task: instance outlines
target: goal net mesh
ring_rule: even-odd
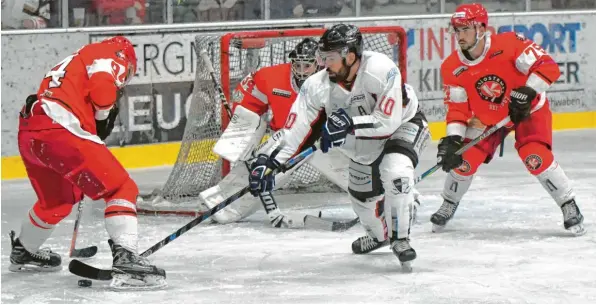
[[[263,67],[289,62],[288,56],[298,42],[307,37],[318,39],[324,32],[324,28],[310,28],[306,29],[274,30],[229,33],[224,35],[196,35],[195,42],[197,64],[192,97],[186,125],[177,160],[162,190],[155,190],[149,204],[141,204],[140,208],[141,212],[163,211],[197,210],[200,192],[217,184],[228,171],[230,165],[212,152],[212,148],[227,125],[228,119],[226,112],[222,110],[219,96],[199,52],[204,49],[208,52],[227,99],[231,104],[234,88],[245,76]],[[364,49],[384,53],[397,63],[405,79],[406,73],[406,34],[403,28],[395,26],[360,27],[364,40]],[[305,164],[293,173],[289,183],[281,187],[284,192],[336,192],[341,190],[309,165]]]

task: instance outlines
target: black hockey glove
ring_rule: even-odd
[[[437,164],[441,165],[442,169],[446,172],[448,172],[462,165],[463,161],[462,155],[455,154],[463,145],[463,139],[461,136],[454,135],[448,136],[441,139],[438,145]]]
[[[525,119],[530,116],[531,105],[533,100],[536,98],[537,92],[533,89],[527,86],[523,86],[512,90],[510,94],[509,113],[511,120],[514,124],[518,124]]]
[[[260,192],[272,191],[275,186],[275,176],[273,171],[278,168],[280,164],[274,159],[270,159],[268,155],[262,154],[258,154],[256,161],[251,164],[250,170],[249,181],[250,191],[253,196],[258,196]]]
[[[330,148],[342,146],[345,142],[346,136],[353,131],[353,121],[349,116],[342,108],[337,111],[332,113],[327,119],[322,129],[321,144],[321,149],[323,153],[327,153]]]
[[[117,104],[115,104],[112,109],[111,108],[108,117],[104,120],[96,120],[96,130],[97,134],[103,142],[111,133],[114,127],[114,124],[119,112],[119,107],[118,109]]]

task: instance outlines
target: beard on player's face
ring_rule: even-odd
[[[349,70],[347,66],[346,65],[342,63],[340,68],[339,69],[335,69],[336,71],[335,73],[329,66],[327,69],[330,81],[335,83],[344,82],[347,78],[349,74]]]

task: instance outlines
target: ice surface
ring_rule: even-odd
[[[151,256],[152,261],[167,270],[169,288],[163,291],[145,292],[112,292],[105,282],[94,281],[92,288],[77,288],[77,277],[67,272],[69,244],[76,212],[59,224],[47,244],[63,256],[64,271],[51,274],[16,274],[8,271],[10,244],[8,236],[9,229],[20,230],[20,222],[36,199],[28,181],[2,182],[1,303],[363,303],[596,303],[596,129],[555,133],[555,155],[573,181],[579,206],[584,214],[588,235],[573,238],[562,228],[562,213],[541,186],[525,169],[508,137],[505,156],[482,168],[454,218],[443,234],[430,233],[430,216],[440,205],[444,173],[439,171],[418,185],[423,197],[418,224],[412,228],[412,244],[419,254],[412,274],[401,273],[397,260],[387,247],[369,255],[357,256],[351,253],[351,242],[364,233],[360,225],[344,233],[269,228],[262,211],[241,223],[229,225],[200,225]],[[346,195],[332,194],[278,195],[277,200],[285,211],[296,213],[323,211],[324,216],[349,219],[354,216]],[[99,253],[87,262],[100,267],[110,267],[111,257],[103,224],[103,202],[88,203],[81,226],[77,246],[99,245]],[[140,249],[144,250],[192,219],[187,217],[144,217],[139,218],[141,236]],[[143,190],[150,191],[164,182],[168,173],[167,169],[133,171],[133,176]],[[436,143],[429,146],[418,169],[420,173],[433,165]]]

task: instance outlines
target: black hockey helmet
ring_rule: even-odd
[[[295,46],[294,50],[290,52],[289,56],[292,66],[292,72],[299,88],[307,78],[321,69],[321,67],[318,62],[317,52],[319,46],[317,41],[312,38],[305,38]]]
[[[321,37],[319,41],[319,50],[322,52],[339,51],[343,58],[350,52],[354,52],[358,59],[361,57],[363,50],[363,37],[358,27],[353,25],[343,24],[337,24],[326,30]]]

